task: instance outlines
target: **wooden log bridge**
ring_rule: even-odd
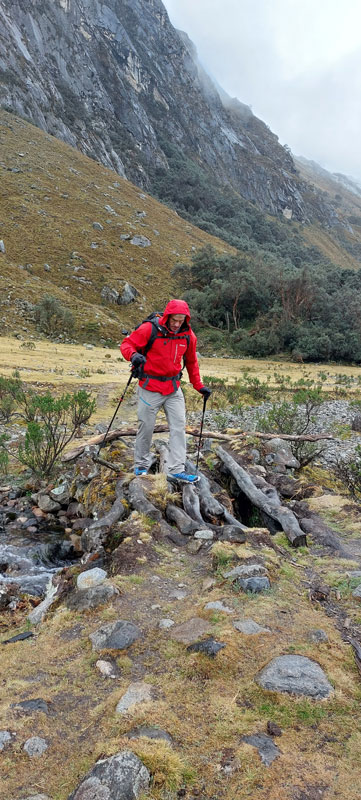
[[[291,510],[282,504],[280,499],[274,487],[269,484],[264,480],[257,480],[258,488],[254,483],[249,473],[235,461],[233,457],[220,446],[217,450],[217,454],[230,474],[231,474],[240,490],[244,493],[251,503],[280,524],[282,529],[286,535],[292,546],[297,547],[302,546],[307,544],[305,533],[301,529],[297,519]]]

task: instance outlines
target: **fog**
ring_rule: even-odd
[[[250,106],[255,114],[267,123],[283,144],[288,144],[294,153],[316,161],[331,172],[342,172],[361,180],[361,5],[358,0],[320,0],[317,4],[310,0],[205,0],[163,0],[173,25],[187,32],[197,48],[199,58],[205,68],[228,93]]]

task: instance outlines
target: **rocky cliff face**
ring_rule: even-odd
[[[302,220],[316,218],[329,226],[338,222],[334,210],[318,195],[312,194],[300,179],[291,156],[279,143],[277,137],[244,104],[230,98],[215,86],[198,63],[195,49],[186,35],[173,29],[161,0],[10,0],[2,0],[0,11],[0,103],[4,107],[26,117],[48,132],[62,139],[136,183],[151,190],[150,172],[157,165],[168,166],[161,144],[169,140],[219,179],[222,184],[230,184],[245,198],[271,214],[282,214]]]

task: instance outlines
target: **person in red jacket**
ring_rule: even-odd
[[[131,363],[139,379],[138,398],[138,430],[135,445],[135,459],[134,470],[136,475],[147,475],[151,460],[150,448],[157,412],[163,406],[169,427],[169,453],[167,461],[168,476],[176,480],[193,483],[200,478],[185,471],[186,448],[185,427],[185,406],[183,393],[180,387],[183,363],[187,369],[190,381],[195,389],[207,399],[212,392],[201,381],[196,352],[197,339],[190,326],[190,309],[185,301],[175,299],[168,302],[162,317],[158,320],[156,335],[149,351],[147,346],[152,334],[154,323],[146,321],[124,339],[120,347],[122,355]]]

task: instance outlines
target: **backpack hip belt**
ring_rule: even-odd
[[[174,376],[165,376],[153,375],[143,372],[142,378],[145,378],[145,382],[142,388],[146,389],[150,380],[153,379],[161,382],[172,381],[174,391],[178,390],[176,385],[177,381],[180,381],[183,373],[181,372]]]

